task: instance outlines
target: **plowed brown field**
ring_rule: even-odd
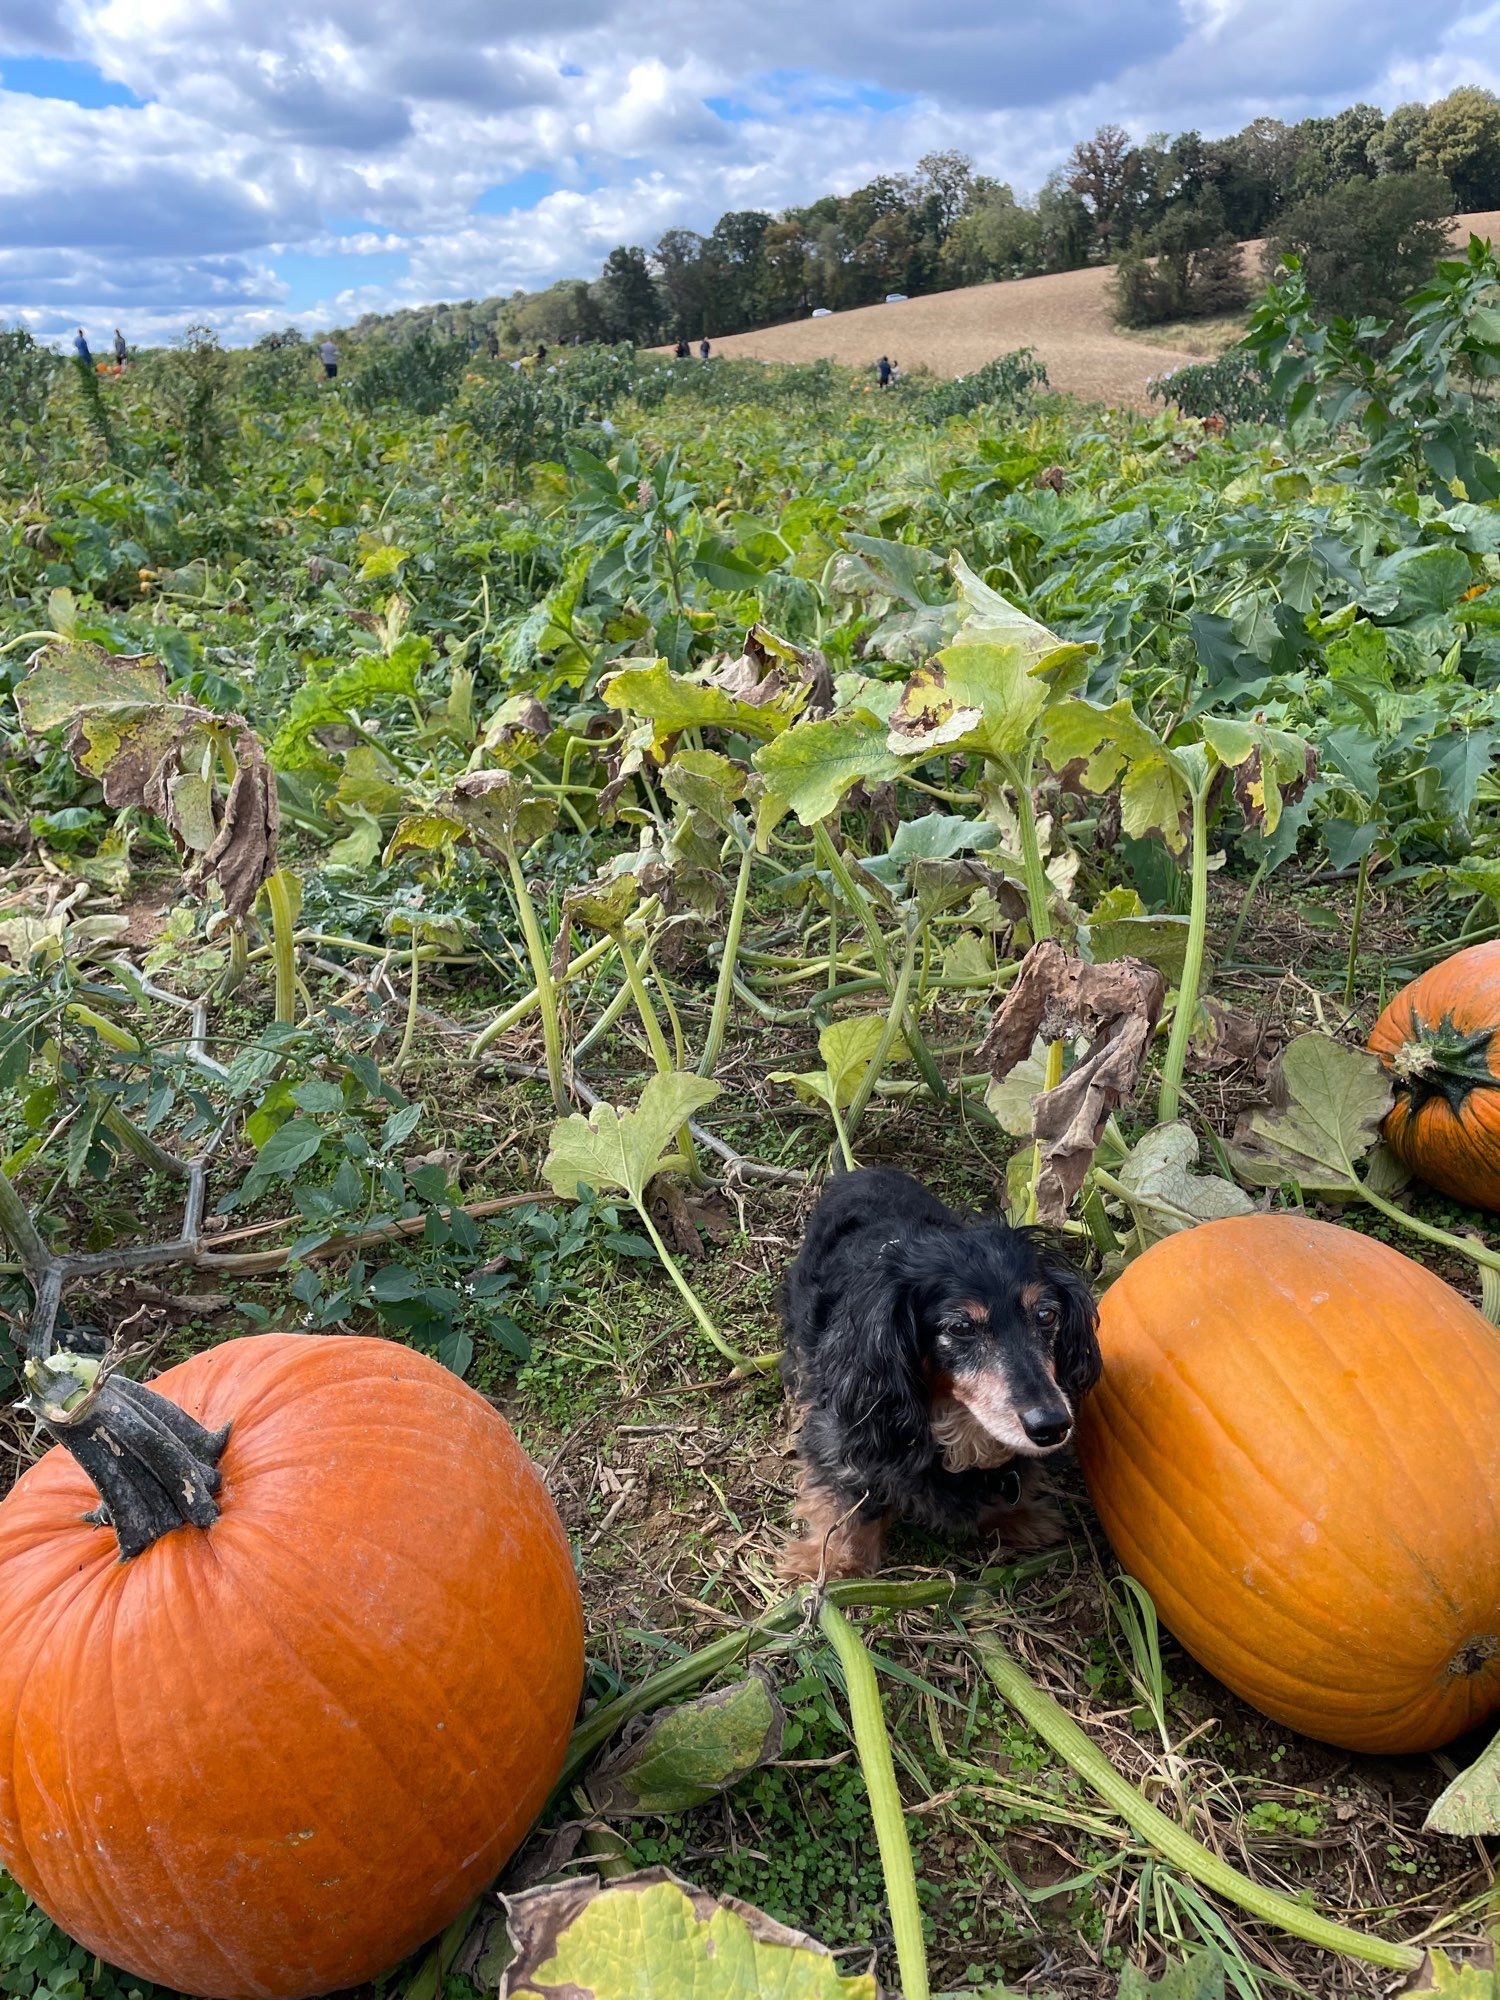
[[[1112,405],[1145,407],[1147,380],[1202,358],[1182,350],[1120,335],[1111,321],[1109,290],[1112,272],[1104,266],[1055,275],[983,285],[909,300],[899,304],[871,306],[713,340],[716,353],[791,363],[827,358],[850,365],[872,365],[885,353],[908,372],[921,366],[946,376],[963,375],[1004,352],[1029,345],[1046,364],[1050,383],[1056,389]],[[1465,243],[1470,232],[1500,239],[1500,210],[1455,218],[1454,240]],[[1246,245],[1251,270],[1257,268],[1259,244]]]

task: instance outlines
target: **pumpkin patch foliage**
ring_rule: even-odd
[[[92,384],[54,370],[5,434],[0,480],[0,1992],[25,1996],[710,1996],[1056,1995],[1058,2000],[1349,2000],[1375,1990],[1489,1993],[1500,1688],[1500,846],[1500,263],[1480,245],[1437,270],[1399,339],[1318,320],[1294,271],[1255,315],[1256,408],[1119,412],[1070,404],[1018,365],[952,386],[913,372],[878,397],[850,374],[567,349],[546,384],[484,357],[355,355],[354,381],[441,374],[440,393],[358,393],[264,354],[223,354],[212,470],[157,448],[171,360]],[[893,1533],[887,1575],[796,1587],[777,1581],[795,1484],[776,1292],[827,1176],[874,1164],[904,1167],[951,1204],[1037,1226],[1086,1269],[1101,1304],[1105,1376],[1056,1475],[1066,1540],[1040,1549]]]

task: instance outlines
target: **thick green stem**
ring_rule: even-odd
[[[928,2000],[930,1986],[914,1865],[873,1663],[864,1644],[837,1606],[825,1600],[818,1620],[840,1663],[847,1692],[854,1739],[869,1796],[885,1883],[903,2000]]]
[[[1352,915],[1343,999],[1346,1010],[1352,1007],[1353,1003],[1359,945],[1372,856],[1368,851],[1360,860]]]
[[[473,1061],[483,1054],[497,1039],[538,1007],[540,1003],[539,988],[534,988],[499,1014],[475,1037],[468,1050],[468,1058]],[[595,965],[614,948],[614,938],[605,935],[570,961],[558,984],[567,983]]]
[[[247,974],[249,964],[248,941],[243,925],[236,922],[231,926],[229,934],[229,959],[219,984],[219,994],[225,998],[231,996],[243,982]]]
[[[886,943],[867,896],[860,889],[847,862],[823,821],[813,826],[815,851],[821,864],[829,870],[865,934],[878,976],[889,994],[893,989],[893,972]],[[923,1035],[909,1011],[902,1024],[911,1056],[933,1097],[946,1106],[951,1096]]]
[[[1384,1215],[1424,1241],[1467,1258],[1481,1271],[1500,1272],[1500,1253],[1489,1249],[1476,1239],[1450,1232],[1423,1221],[1374,1191],[1354,1174],[1351,1166],[1350,1177],[1361,1198]]]
[[[755,1369],[761,1364],[734,1348],[719,1331],[679,1267],[651,1218],[644,1199],[633,1203],[662,1262],[697,1323],[720,1353],[738,1370],[747,1371]]]
[[[907,1000],[914,969],[919,930],[914,929],[909,934],[901,968],[892,994],[881,1036],[847,1110],[845,1134],[841,1135],[846,1146],[850,1143],[869,1100],[900,1035],[907,1010]]]
[[[419,956],[414,948],[410,956],[408,1002],[403,1037],[394,1060],[394,1069],[398,1074],[408,1060],[415,1036],[419,1007]]]
[[[745,917],[754,858],[754,842],[748,841],[741,858],[723,946],[723,951],[709,1026],[696,1074],[703,1078],[712,1077],[716,1069],[729,1019],[733,996],[734,975]]]
[[[623,931],[617,934],[616,941],[634,1004],[645,1031],[649,1048],[659,1073],[666,1076],[675,1072],[676,1064],[628,938]]]
[[[1205,950],[1208,903],[1207,779],[1192,791],[1190,915],[1185,957],[1163,1070],[1156,1122],[1169,1123],[1177,1118],[1188,1047],[1195,1026]]]
[[[49,1263],[48,1252],[17,1189],[6,1173],[0,1168],[0,1231],[13,1247],[28,1278],[35,1284]]]
[[[845,1170],[851,1172],[856,1170],[857,1164],[843,1116],[836,1102],[830,1097],[829,1108]],[[918,1085],[912,1084],[911,1089],[917,1089]]]
[[[279,1023],[294,1024],[297,1017],[297,986],[295,956],[295,912],[287,876],[283,870],[277,869],[264,884],[271,915],[273,949],[275,1018]]]
[[[755,1620],[666,1665],[637,1684],[591,1711],[573,1732],[556,1790],[566,1788],[599,1750],[632,1718],[681,1698],[722,1671],[770,1645],[805,1622],[810,1591],[798,1590]],[[911,1609],[968,1601],[982,1594],[982,1584],[957,1585],[941,1580],[907,1582],[864,1579],[826,1584],[823,1597],[840,1605]]]
[[[1423,1955],[1411,1946],[1365,1935],[1321,1916],[1299,1900],[1257,1884],[1224,1861],[1149,1802],[1115,1768],[1057,1701],[1038,1686],[994,1639],[982,1637],[975,1641],[986,1675],[1027,1724],[1160,1856],[1204,1887],[1291,1936],[1330,1952],[1400,1971],[1416,1970]]]
[[[1031,788],[1031,766],[1029,756],[1024,767],[1007,760],[1000,766],[1015,797],[1024,881],[1028,907],[1028,921],[1034,944],[1052,936],[1050,909],[1050,888],[1041,851]]]
[[[137,1160],[151,1170],[180,1178],[189,1173],[188,1164],[164,1148],[148,1134],[142,1130],[116,1105],[110,1104],[104,1110],[99,1121],[115,1140]]]
[[[566,1115],[572,1106],[563,1067],[562,1042],[555,984],[551,974],[549,956],[535,907],[519,858],[513,850],[507,849],[506,858],[514,899],[530,959],[542,1021],[545,1062],[555,1109]]]

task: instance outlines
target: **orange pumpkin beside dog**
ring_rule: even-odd
[[[24,1475],[0,1508],[0,1861],[50,1916],[91,1951],[147,1979],[202,1996],[309,1996],[365,1982],[432,1936],[496,1875],[547,1798],[567,1745],[582,1680],[582,1618],[567,1540],[541,1482],[498,1413],[435,1361],[384,1340],[270,1334],[231,1341],[163,1374],[151,1387],[211,1431],[229,1423],[212,1526],[177,1525],[125,1562],[114,1530],[84,1521],[99,1495],[60,1445]]]
[[[1123,1567],[1149,1589],[1164,1623],[1203,1666],[1265,1714],[1306,1734],[1361,1752],[1411,1752],[1436,1748],[1500,1710],[1500,1333],[1435,1275],[1390,1247],[1349,1230],[1287,1214],[1215,1220],[1158,1242],[1121,1274],[1100,1303],[1104,1379],[1081,1413],[1078,1449],[1092,1499]]]
[[[1471,1205],[1500,1213],[1500,942],[1499,938],[1461,950],[1408,984],[1386,1007],[1370,1036],[1369,1047],[1383,1060],[1395,1081],[1396,1101],[1384,1124],[1384,1137],[1403,1163],[1430,1186]]]

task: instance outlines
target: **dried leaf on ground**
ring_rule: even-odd
[[[1084,1179],[1108,1116],[1133,1090],[1165,998],[1165,982],[1157,969],[1129,958],[1094,966],[1068,956],[1054,940],[1045,940],[1028,951],[1015,984],[996,1013],[978,1053],[998,1081],[1029,1056],[1035,1039],[1054,1041],[1082,1033],[1089,1037],[1089,1048],[1056,1088],[1035,1099],[1033,1127],[1042,1160],[1036,1186],[1038,1219],[1060,1222]]]

